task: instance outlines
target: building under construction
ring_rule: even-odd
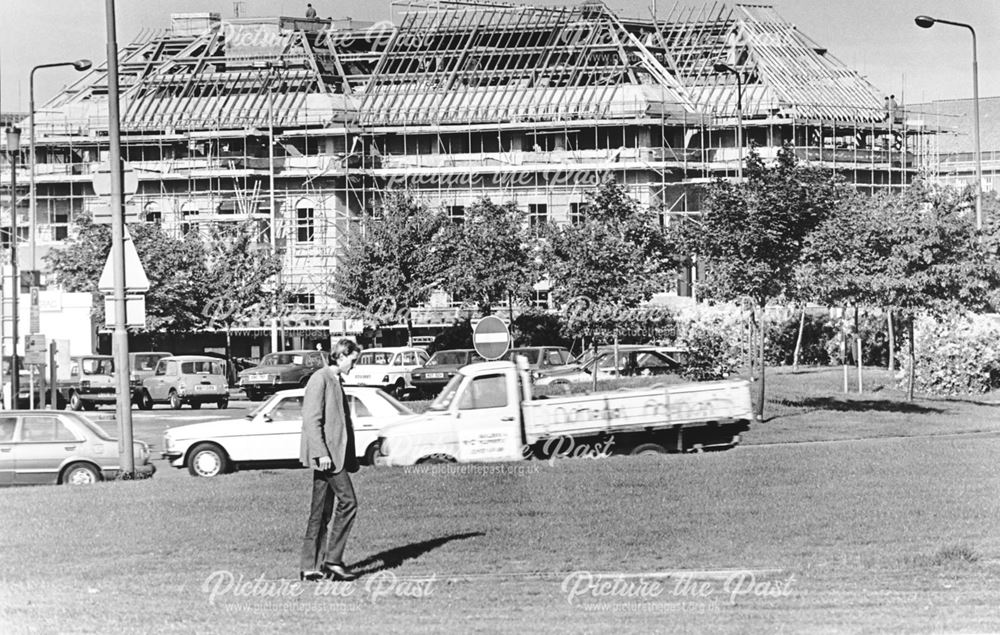
[[[399,24],[278,17],[224,19],[215,14],[176,14],[166,31],[145,33],[120,51],[123,155],[139,186],[128,205],[130,222],[158,222],[175,232],[199,231],[213,223],[253,222],[263,243],[284,254],[284,282],[291,287],[298,328],[335,332],[345,328],[327,286],[352,222],[374,211],[387,190],[409,188],[457,218],[479,197],[516,202],[534,222],[572,220],[602,178],[614,177],[639,201],[662,211],[661,218],[699,213],[701,185],[717,177],[737,177],[744,147],[753,143],[765,159],[789,142],[801,158],[832,167],[866,192],[908,184],[921,160],[916,139],[924,130],[909,130],[902,112],[888,112],[883,93],[767,6],[712,4],[674,7],[669,13],[625,18],[596,1],[565,7],[536,7],[476,2],[407,3],[398,7]],[[36,222],[39,251],[68,237],[78,214],[104,214],[106,203],[93,193],[92,174],[108,154],[106,65],[99,65],[37,110]],[[434,309],[417,314],[418,322],[450,323],[454,310],[438,297]],[[22,228],[31,212],[26,189],[17,210]],[[683,278],[673,292],[689,293]]]

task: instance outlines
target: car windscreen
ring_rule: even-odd
[[[82,359],[80,363],[82,375],[108,375],[113,374],[114,370],[113,360],[109,359]]]
[[[505,360],[514,361],[515,359],[514,355],[526,357],[529,365],[536,365],[538,362],[541,349],[513,349],[506,354],[503,358]]]
[[[395,353],[383,351],[367,351],[361,353],[358,358],[356,365],[360,366],[377,365],[389,365]]]
[[[440,411],[447,410],[453,399],[461,383],[464,379],[464,375],[458,374],[451,378],[451,379],[441,391],[438,396],[429,406],[430,410]]]
[[[284,365],[304,365],[304,356],[301,354],[277,353],[273,353],[264,356],[260,363],[261,366]]]
[[[189,361],[181,363],[181,374],[200,374],[225,375],[222,366],[219,362],[209,361]]]
[[[462,351],[442,351],[434,354],[425,366],[450,365],[465,365],[469,353]]]
[[[136,354],[134,357],[133,366],[133,370],[153,370],[159,360],[167,356],[161,354],[157,355],[151,354]]]
[[[117,441],[111,437],[99,426],[86,417],[81,415],[74,415],[74,419],[81,423],[85,427],[91,431],[97,437],[104,441]]]

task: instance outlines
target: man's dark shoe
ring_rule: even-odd
[[[343,564],[334,564],[326,563],[322,565],[321,572],[329,579],[337,581],[351,581],[356,580],[358,576],[349,569]]]
[[[300,581],[318,581],[324,578],[325,574],[320,571],[310,570],[308,571],[300,571]]]

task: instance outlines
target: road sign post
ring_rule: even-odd
[[[510,335],[507,325],[500,319],[494,316],[487,316],[481,320],[474,326],[473,341],[477,353],[487,360],[494,360],[500,358],[508,351],[510,340]]]

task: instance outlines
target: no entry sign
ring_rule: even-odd
[[[495,316],[488,316],[479,321],[474,328],[473,341],[475,349],[479,355],[488,360],[497,359],[506,353],[508,349],[510,337],[508,329],[505,323]]]

